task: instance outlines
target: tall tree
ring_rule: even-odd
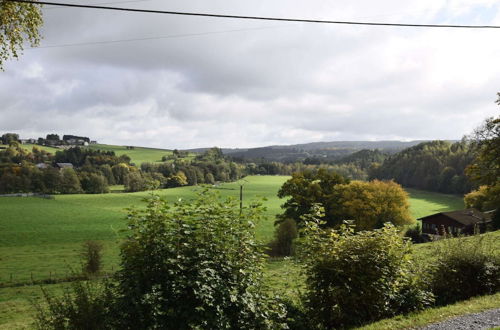
[[[338,196],[334,190],[335,185],[348,183],[349,180],[335,172],[320,169],[316,172],[308,171],[293,174],[291,179],[285,182],[278,192],[278,197],[283,198],[290,197],[282,206],[284,213],[278,216],[278,223],[288,219],[294,219],[299,226],[303,223],[302,217],[310,213],[315,204],[320,204],[325,210],[325,214],[322,220],[326,221],[328,226],[333,226],[341,220],[336,217],[335,209],[337,205]]]
[[[495,209],[494,218],[494,223],[496,228],[500,228],[500,115],[497,118],[491,117],[485,120],[484,124],[477,128],[472,136],[473,142],[478,151],[478,155],[473,162],[467,169],[467,175],[474,181],[482,186],[479,190],[466,195],[465,200],[466,204],[481,208],[484,210]],[[500,105],[500,93],[498,93],[498,98],[496,103]]]
[[[18,3],[5,0],[0,0],[0,70],[3,70],[4,62],[12,58],[18,58],[24,47],[24,43],[28,42],[33,46],[37,46],[40,41],[40,36],[39,29],[43,22],[41,8],[39,5],[24,3]]]
[[[415,221],[411,216],[409,210],[408,194],[403,189],[400,185],[392,181],[383,181],[375,180],[370,182],[354,181],[349,184],[336,185],[335,189],[338,193],[338,205],[336,209],[337,217],[347,220],[354,220],[356,230],[370,230],[381,227],[388,222],[398,226],[409,224]]]

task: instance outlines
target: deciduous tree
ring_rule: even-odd
[[[38,45],[41,37],[40,36],[39,30],[43,22],[41,9],[39,5],[24,3],[18,3],[5,0],[0,0],[0,70],[3,70],[4,62],[12,58],[18,58],[24,47],[24,43],[27,42],[34,46]]]

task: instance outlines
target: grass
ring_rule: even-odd
[[[99,144],[89,145],[87,148],[95,150],[110,151],[114,151],[117,156],[125,154],[131,158],[131,162],[139,166],[141,164],[145,162],[161,162],[162,157],[165,156],[172,155],[172,150],[138,147],[134,147],[134,149],[127,149],[126,146],[122,146]],[[187,158],[194,158],[194,154],[190,154]]]
[[[119,242],[123,234],[119,231],[125,228],[126,207],[143,205],[142,199],[148,196],[149,192],[123,193],[123,186],[113,186],[111,194],[99,195],[59,195],[53,200],[34,198],[0,198],[0,285],[29,284],[31,279],[42,280],[66,277],[70,268],[77,271],[81,268],[79,255],[83,241],[91,239],[101,241],[104,245],[104,271],[111,271],[118,268]],[[256,235],[260,241],[267,242],[272,238],[274,227],[274,216],[281,211],[280,206],[283,202],[276,195],[279,188],[289,177],[283,176],[250,176],[244,180],[244,203],[258,196],[266,197],[266,220],[256,226]],[[296,265],[290,260],[271,260],[267,265],[264,275],[267,285],[272,289],[293,297],[303,286],[303,280]],[[38,290],[37,285],[18,288],[0,288],[0,311],[7,311],[0,314],[0,329],[4,323],[9,325],[5,328],[18,328],[17,324],[23,325],[27,303],[25,298],[32,296],[32,290]],[[411,214],[417,217],[464,206],[460,197],[410,190]],[[200,187],[182,187],[157,191],[160,195],[171,201],[181,198],[190,199]],[[239,183],[228,183],[212,188],[220,192],[222,196],[239,197]]]
[[[34,198],[0,198],[0,210],[2,214],[0,221],[0,283],[15,283],[31,281],[32,276],[35,280],[64,277],[69,267],[78,268],[79,252],[83,242],[90,239],[102,241],[105,247],[104,258],[106,270],[118,267],[118,242],[122,236],[121,230],[125,228],[125,207],[142,205],[142,199],[148,196],[149,192],[129,193],[122,193],[123,186],[115,186],[112,190],[117,192],[103,195],[59,195],[53,200]],[[287,178],[286,176],[252,176],[246,178],[244,189],[244,201],[246,202],[258,195],[266,198],[266,220],[256,226],[257,238],[266,243],[272,238],[274,229],[274,216],[281,211],[280,206],[283,202],[276,195],[279,188]],[[411,210],[414,217],[437,212],[445,208],[450,208],[454,205],[461,206],[459,197],[414,191],[410,191],[411,195]],[[200,187],[182,187],[157,191],[160,195],[171,201],[181,198],[189,200]],[[239,197],[239,183],[228,183],[215,188],[223,196]]]
[[[465,207],[461,196],[455,195],[444,194],[413,189],[405,189],[409,194],[410,199],[409,200],[411,207],[411,213],[413,217],[417,219],[431,214],[463,209]]]
[[[397,316],[393,318],[382,320],[357,329],[359,330],[394,329],[407,329],[419,327],[434,323],[465,314],[481,312],[486,310],[500,307],[500,293],[496,293],[498,294],[472,298],[469,300],[463,301],[447,306],[427,309],[418,313],[412,313],[408,315]]]

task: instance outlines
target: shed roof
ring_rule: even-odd
[[[471,225],[476,224],[482,222],[487,222],[491,221],[491,214],[481,212],[473,208],[461,210],[446,212],[442,212],[420,218],[418,220],[425,220],[434,217],[438,215],[443,215],[464,225]]]

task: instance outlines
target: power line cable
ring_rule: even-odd
[[[252,16],[231,15],[202,13],[184,12],[170,11],[154,10],[134,8],[128,8],[104,6],[88,5],[52,2],[23,0],[6,0],[11,2],[37,4],[50,5],[66,7],[93,9],[107,10],[142,13],[159,14],[189,16],[206,17],[219,18],[236,19],[255,20],[310,23],[333,24],[354,25],[377,26],[400,27],[434,28],[451,28],[474,29],[500,29],[500,26],[494,25],[463,25],[441,24],[421,24],[399,23],[388,23],[366,22],[345,21],[323,20],[307,19]]]
[[[59,48],[72,47],[94,45],[110,44],[126,42],[131,42],[153,40],[164,39],[168,39],[188,37],[192,37],[210,35],[229,33],[243,32],[257,30],[271,29],[278,28],[282,28],[286,26],[272,26],[270,27],[261,27],[240,29],[226,30],[206,32],[194,33],[190,33],[174,35],[159,36],[138,38],[124,39],[98,41],[84,42],[80,43],[62,44],[50,45],[34,47],[27,48],[28,50],[32,50],[50,48]]]
[[[127,1],[122,1],[110,2],[106,2],[92,3],[92,5],[105,5],[114,4],[133,3],[141,2],[154,1],[152,0],[131,0]],[[56,6],[52,7],[46,8],[46,10],[63,9],[65,9],[65,7]]]

